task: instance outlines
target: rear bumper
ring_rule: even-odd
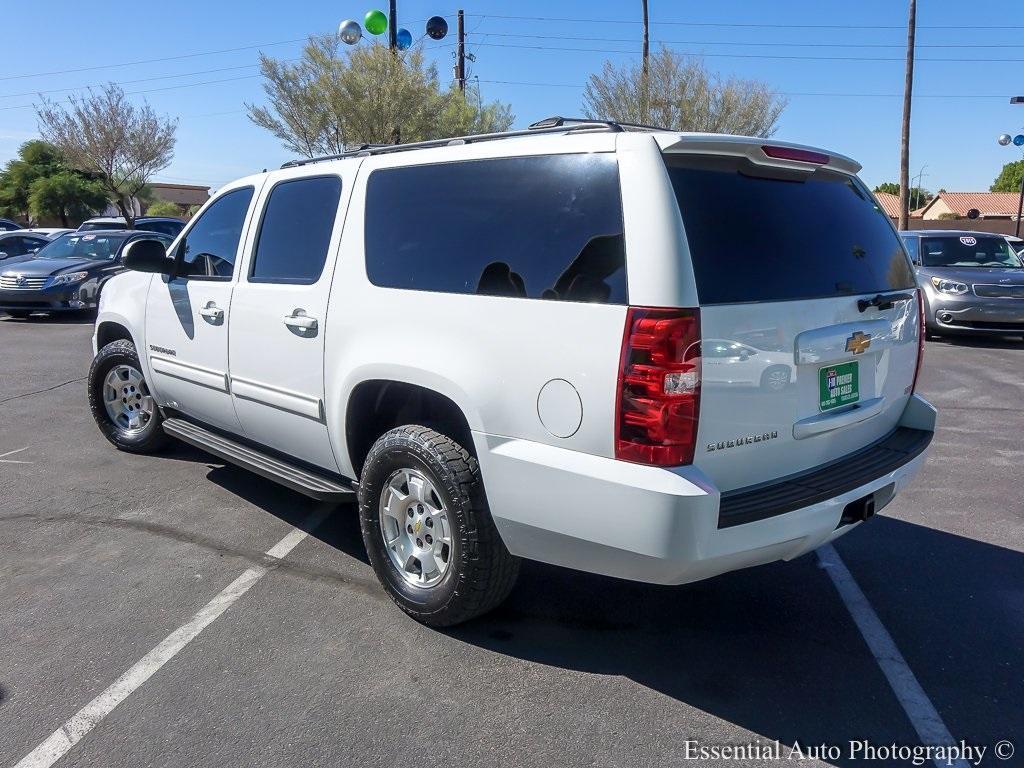
[[[512,554],[580,570],[651,583],[678,584],[695,581],[737,569],[796,557],[831,541],[856,526],[840,524],[845,506],[875,492],[878,506],[883,506],[910,481],[926,458],[923,449],[853,487],[840,485],[824,499],[750,522],[720,527],[721,495],[708,478],[692,466],[669,470],[632,464],[535,443],[474,433],[494,521]],[[933,433],[935,412],[927,402],[915,395],[909,402],[899,427]]]

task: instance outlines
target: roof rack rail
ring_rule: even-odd
[[[554,116],[531,124],[527,129],[481,134],[476,134],[401,144],[364,144],[344,152],[312,158],[292,160],[283,164],[280,168],[293,168],[315,163],[354,157],[377,155],[421,149],[433,148],[491,141],[517,137],[574,132],[587,132],[596,131],[621,132],[627,130],[666,130],[658,127],[619,123],[614,121]]]

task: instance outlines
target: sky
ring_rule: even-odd
[[[41,93],[58,100],[79,89],[112,81],[179,123],[174,161],[156,180],[217,186],[242,175],[277,166],[292,157],[273,136],[248,121],[244,105],[265,100],[256,63],[259,50],[278,58],[297,58],[307,35],[333,31],[344,18],[361,19],[369,9],[388,6],[378,0],[241,3],[218,0],[178,0],[171,4],[136,3],[130,12],[84,8],[80,2],[40,0],[6,4],[5,64],[0,70],[0,164],[15,156],[20,143],[37,136],[33,105]],[[707,67],[722,76],[760,79],[790,99],[775,138],[824,147],[853,157],[865,166],[861,176],[871,185],[897,179],[907,7],[905,0],[719,0],[715,3],[649,0],[652,48],[664,44],[685,53],[703,56]],[[1018,0],[918,0],[917,60],[912,128],[911,176],[929,190],[986,191],[1004,163],[1024,157],[1020,148],[998,146],[999,133],[1024,133],[1024,106],[1009,105],[1009,96],[1024,95],[1024,4]],[[510,103],[519,128],[549,115],[580,115],[585,80],[607,60],[619,63],[640,59],[641,0],[464,0],[470,77],[479,79],[483,99]],[[450,0],[398,0],[399,27],[408,27],[437,65],[443,82],[451,82],[456,9]],[[452,32],[438,43],[423,36],[425,19],[435,14],[447,16]]]

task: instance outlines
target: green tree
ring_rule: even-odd
[[[60,218],[66,226],[69,219],[85,218],[106,205],[106,197],[97,181],[88,175],[69,168],[57,148],[43,140],[31,140],[20,146],[18,157],[9,162],[0,173],[0,213],[18,218],[37,219],[51,216]]]
[[[419,47],[396,54],[380,43],[339,51],[336,35],[311,36],[299,61],[279,60],[260,54],[260,66],[268,102],[267,106],[247,105],[250,120],[274,134],[287,149],[308,157],[338,153],[357,145],[418,141],[455,135],[506,130],[514,119],[508,106],[497,102],[485,104],[453,87],[442,91],[436,66],[427,63]]]
[[[151,177],[168,166],[173,159],[177,121],[159,117],[148,104],[137,106],[128,101],[124,92],[118,85],[111,83],[97,90],[90,89],[87,94],[69,97],[66,108],[45,99],[35,107],[40,131],[44,138],[56,147],[71,166],[90,174],[102,184],[108,197],[118,208],[130,228],[134,222],[134,200],[141,192]]]
[[[1024,176],[1024,159],[1008,163],[1004,166],[990,188],[990,192],[1018,192],[1020,189],[1022,176]]]
[[[708,70],[700,58],[684,55],[663,46],[659,51],[650,56],[648,73],[638,61],[619,65],[606,61],[600,73],[591,74],[583,96],[585,116],[594,119],[609,119],[632,123],[651,124],[682,131],[715,132],[767,137],[775,133],[778,121],[787,104],[786,99],[763,82],[733,78],[723,79]]]
[[[33,182],[30,189],[29,204],[32,215],[37,219],[52,217],[59,218],[63,227],[69,227],[72,221],[78,222],[87,218],[95,211],[103,209],[107,202],[106,194],[101,183],[71,170],[62,170],[52,175],[41,177]]]
[[[149,205],[146,211],[146,215],[153,216],[158,216],[181,217],[181,207],[172,202],[164,200],[157,200]]]

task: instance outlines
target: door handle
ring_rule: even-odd
[[[224,315],[224,310],[219,308],[212,302],[200,309],[200,314],[204,317],[216,321],[222,320]]]
[[[291,315],[286,315],[283,319],[285,325],[291,328],[300,329],[306,331],[316,330],[318,323],[316,319],[305,315],[304,311],[296,309]]]

